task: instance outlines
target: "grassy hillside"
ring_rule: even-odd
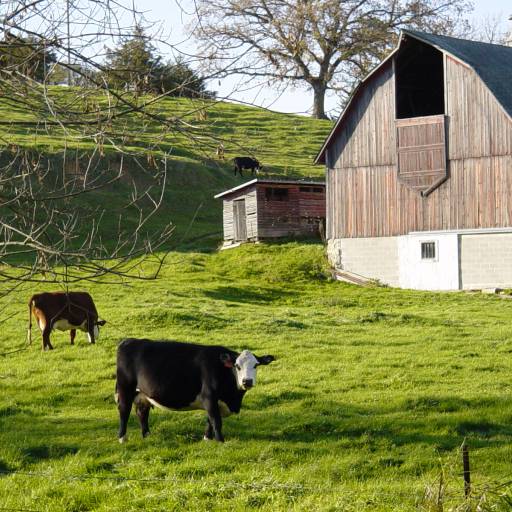
[[[440,477],[443,473],[444,510],[462,503],[463,490],[459,446],[466,437],[470,450],[475,502],[486,494],[481,510],[509,511],[510,485],[495,486],[509,480],[512,453],[511,338],[512,302],[492,296],[424,293],[381,288],[359,288],[327,280],[321,246],[294,244],[250,246],[215,254],[173,253],[167,261],[161,281],[132,283],[129,287],[89,285],[101,315],[108,320],[98,344],[90,347],[79,333],[77,346],[69,346],[67,333],[53,334],[54,352],[40,353],[40,335],[35,330],[33,347],[0,358],[0,493],[3,510],[61,511],[166,510],[218,511],[249,510],[278,511],[392,511],[433,510]],[[274,353],[277,361],[259,370],[257,386],[247,394],[241,414],[224,420],[225,445],[202,441],[203,412],[151,412],[151,436],[142,441],[135,418],[130,418],[128,444],[117,443],[117,413],[113,398],[116,344],[125,335],[225,344],[236,349],[249,348],[259,354]],[[24,346],[27,292],[13,293],[3,316],[15,315],[2,324],[0,343],[2,354]],[[435,495],[425,501],[425,492]]]
[[[249,176],[234,178],[231,160],[234,156],[253,155],[263,163],[263,171],[259,177],[299,178],[312,177],[323,179],[324,167],[313,165],[313,160],[331,126],[331,122],[275,113],[258,108],[223,103],[174,98],[166,98],[147,109],[167,119],[176,119],[176,129],[167,132],[155,121],[151,122],[133,114],[116,119],[107,129],[113,141],[119,144],[122,138],[125,150],[134,152],[147,151],[157,158],[165,153],[170,155],[168,182],[164,205],[151,227],[158,228],[159,222],[173,221],[176,226],[176,234],[171,247],[215,247],[221,239],[222,219],[221,202],[212,198],[215,194],[248,180]],[[0,141],[5,148],[12,145],[39,150],[58,159],[65,143],[67,150],[86,154],[94,149],[92,138],[85,138],[70,127],[65,132],[60,127],[41,123],[36,128],[23,125],[1,125]],[[130,192],[126,184],[86,197],[88,203],[109,204],[110,210],[115,210],[121,193],[129,196]],[[0,118],[16,122],[34,121],[33,115],[25,109],[0,101]],[[77,91],[66,88],[55,88],[52,93],[62,107],[69,102],[73,109],[83,108],[83,119],[88,119],[85,106],[76,102]],[[105,138],[103,149],[106,159],[120,159],[115,147]],[[126,158],[128,170],[134,176],[140,175],[140,168]],[[225,160],[216,159],[216,149],[221,142],[225,148]],[[109,234],[107,224],[103,234]],[[142,157],[142,165],[149,165]],[[106,102],[98,98],[99,105]]]

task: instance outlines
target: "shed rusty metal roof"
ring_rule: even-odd
[[[345,116],[362,86],[397,52],[405,38],[409,36],[434,47],[442,52],[451,56],[464,63],[476,72],[494,96],[508,116],[512,119],[512,47],[501,45],[486,43],[410,30],[402,30],[397,47],[368,75],[357,86],[349,99],[345,108],[321,148],[315,159],[315,163],[325,163],[325,152],[331,140],[341,127]]]
[[[244,189],[254,184],[285,185],[313,186],[321,186],[325,187],[325,181],[299,180],[295,180],[261,179],[256,178],[247,182],[225,191],[215,195],[214,198],[220,198],[227,195]]]

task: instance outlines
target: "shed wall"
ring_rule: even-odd
[[[234,211],[233,202],[236,200],[245,199],[246,216],[247,236],[248,239],[256,239],[258,236],[258,222],[257,201],[256,188],[251,189],[240,194],[234,194],[223,199],[223,219],[224,241],[227,243],[234,243]]]
[[[318,235],[318,223],[312,222],[312,219],[325,218],[325,193],[301,192],[299,186],[288,187],[276,185],[259,186],[257,191],[258,211],[258,235],[259,239],[293,236],[299,236]],[[288,201],[270,200],[266,198],[266,188],[288,188]]]

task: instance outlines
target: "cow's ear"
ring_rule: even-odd
[[[220,359],[223,364],[226,368],[233,368],[234,363],[229,353],[224,353],[220,355]]]
[[[106,324],[106,320],[99,320],[95,323],[100,326],[104,326]]]
[[[275,360],[275,357],[271,355],[266,355],[262,356],[256,356],[259,364],[263,365],[267,365],[271,363],[271,362]]]

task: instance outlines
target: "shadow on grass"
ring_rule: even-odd
[[[424,398],[416,401],[406,400],[399,405],[362,407],[337,402],[323,403],[316,406],[309,404],[310,393],[283,394],[261,400],[248,408],[254,410],[278,410],[278,414],[269,414],[268,418],[254,426],[249,425],[234,434],[242,440],[256,439],[292,442],[307,442],[348,440],[355,445],[384,441],[395,446],[414,445],[429,445],[438,451],[451,450],[459,446],[466,436],[474,448],[509,445],[512,440],[512,423],[507,420],[493,421],[495,410],[511,410],[512,399],[497,400],[483,399],[473,400],[450,397]],[[295,413],[283,413],[278,407],[289,405],[299,407]]]
[[[239,417],[233,416],[223,421],[223,431],[227,440],[283,443],[295,451],[305,443],[327,452],[341,445],[348,449],[395,450],[400,447],[413,450],[420,446],[442,452],[458,448],[465,436],[473,449],[509,446],[512,440],[512,423],[508,417],[496,416],[495,412],[511,410],[512,399],[463,399],[456,397],[424,398],[415,400],[405,400],[399,404],[358,406],[333,400],[315,403],[310,392],[288,391],[247,403]],[[85,450],[100,451],[104,457],[118,453],[116,408],[113,403],[108,421],[101,418],[52,418],[44,415],[27,418],[24,414],[4,416],[0,424],[4,444],[18,453],[21,465],[62,458]],[[180,449],[201,441],[205,425],[205,416],[198,412],[173,412],[153,411],[150,416],[151,436],[140,445],[140,429],[133,411],[128,427],[129,443],[153,449],[159,446]],[[9,470],[8,466],[0,460],[0,469]]]
[[[256,304],[268,304],[295,294],[281,289],[273,288],[259,288],[256,290],[246,287],[221,286],[211,290],[206,290],[202,293],[207,297],[216,300],[221,300],[229,302]]]
[[[22,448],[21,451],[23,458],[27,463],[35,463],[50,459],[57,459],[69,455],[75,455],[80,449],[80,447],[76,445],[48,444],[42,444],[40,445],[35,445]]]

